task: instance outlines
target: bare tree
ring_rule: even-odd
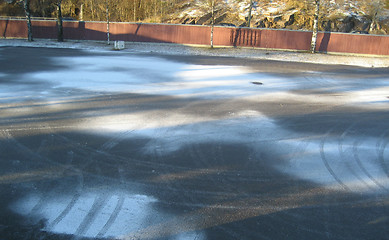
[[[210,47],[213,48],[214,46],[214,33],[215,19],[216,11],[221,8],[220,7],[222,2],[222,0],[201,0],[203,1],[199,1],[198,7],[208,14],[212,15],[211,16],[210,20],[211,30],[210,43]]]
[[[31,18],[30,1],[31,0],[23,0],[23,5],[27,21],[28,35],[28,41],[33,41],[32,25]]]
[[[23,7],[24,14],[26,18],[27,22],[27,31],[28,31],[27,35],[28,41],[33,41],[32,25],[31,18],[30,0],[4,0],[6,3],[11,4],[21,4]]]
[[[62,8],[62,0],[57,0],[56,4],[57,6],[57,18],[58,32],[58,36],[57,38],[58,42],[62,42],[64,41],[63,30],[63,25]]]
[[[84,21],[84,3],[81,3],[80,5],[79,20],[80,21]]]
[[[110,11],[110,5],[109,7],[110,1],[108,0],[106,0],[106,11],[107,27],[107,44],[110,45],[110,13],[109,9]]]
[[[254,0],[250,0],[249,11],[248,16],[247,27],[251,27],[252,11],[253,6],[254,2]]]
[[[311,44],[311,52],[314,53],[315,53],[316,49],[317,38],[319,17],[320,5],[320,0],[314,0],[315,2],[315,10],[314,14],[313,29]]]
[[[210,47],[213,48],[214,46],[213,41],[214,37],[214,33],[215,17],[215,0],[209,0],[209,4],[211,5],[211,36],[210,43],[211,43]]]
[[[382,13],[385,6],[385,1],[381,0],[375,0],[373,1],[368,1],[364,4],[366,4],[365,9],[366,7],[367,14],[370,19],[371,23],[369,28],[369,32],[373,32],[373,31],[378,29],[378,21]]]

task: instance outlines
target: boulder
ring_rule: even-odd
[[[348,16],[342,20],[341,21],[339,25],[339,32],[341,32],[348,33],[352,31],[355,25],[355,20],[353,16]]]

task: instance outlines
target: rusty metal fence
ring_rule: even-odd
[[[210,45],[211,29],[207,26],[163,24],[127,23],[110,23],[110,39],[114,41],[118,40],[134,42],[148,42],[205,45]],[[279,49],[305,51],[310,50],[310,45],[312,33],[305,31],[299,31],[226,27],[215,27],[214,32],[214,46],[242,47],[250,47],[272,49]],[[324,52],[365,54],[382,55],[389,55],[389,36],[384,36],[353,34],[336,33],[319,33],[317,43],[317,51]],[[106,40],[107,34],[106,35],[107,28],[106,23],[101,22],[66,21],[63,23],[64,29],[64,35],[65,39],[83,40]],[[11,19],[0,19],[0,30],[2,38],[27,38],[27,26],[25,20]],[[55,39],[57,32],[56,21],[48,20],[36,20],[32,22],[33,28],[33,33],[35,38]]]

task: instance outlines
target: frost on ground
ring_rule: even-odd
[[[269,157],[266,163],[278,172],[339,192],[366,194],[387,194],[389,190],[387,163],[389,156],[388,143],[389,127],[383,119],[386,115],[372,123],[368,115],[364,118],[351,111],[357,106],[366,112],[385,111],[388,106],[389,81],[381,78],[368,81],[356,77],[341,79],[318,72],[307,73],[303,76],[288,76],[260,73],[247,66],[217,64],[213,65],[178,62],[155,56],[135,55],[130,53],[143,51],[136,48],[124,52],[112,53],[97,48],[83,52],[97,54],[66,57],[52,57],[51,64],[62,66],[53,70],[41,70],[18,75],[18,84],[4,83],[0,91],[1,106],[12,106],[11,109],[1,109],[3,118],[23,120],[10,123],[4,134],[11,131],[20,132],[27,130],[51,131],[58,132],[69,130],[105,136],[112,139],[96,150],[108,152],[125,139],[149,139],[140,150],[144,156],[159,156],[163,165],[163,157],[181,150],[188,146],[201,144],[210,145],[214,144],[231,146],[241,144],[248,147],[250,161],[255,163],[263,158],[263,152],[268,150]],[[158,230],[165,231],[163,221],[170,215],[155,210],[159,200],[151,196],[134,194],[113,187],[107,191],[80,192],[75,199],[65,193],[54,196],[43,196],[38,192],[21,199],[10,208],[21,215],[38,216],[48,220],[47,231],[71,234],[87,237],[113,237],[121,239],[132,239],[138,227],[161,226]],[[197,222],[179,222],[180,218],[174,222],[188,234],[178,235],[177,239],[187,239],[202,238],[202,234],[194,236],[189,233],[197,229]],[[175,179],[178,175],[170,174],[155,179]],[[45,199],[47,206],[43,208],[36,207],[41,199]],[[201,168],[198,172],[188,171],[186,176],[201,175]],[[341,118],[343,110],[349,110],[351,114]],[[46,126],[39,121],[49,115]],[[205,152],[193,154],[200,159]],[[61,116],[68,120],[57,123]],[[7,78],[7,73],[2,73],[0,77]],[[38,117],[22,118],[33,114]],[[29,87],[31,82],[35,83],[35,88]],[[105,97],[104,101],[99,102],[99,97]],[[309,126],[300,126],[302,121]],[[55,113],[66,113],[65,117]],[[115,211],[115,218],[109,220]],[[213,171],[212,167],[203,171]],[[119,204],[121,210],[115,210]],[[155,105],[148,103],[153,100]],[[334,117],[337,121],[331,122]]]
[[[80,195],[76,201],[70,197],[66,196],[54,197],[49,201],[41,209],[33,208],[39,204],[42,197],[38,195],[32,196],[28,196],[14,203],[11,207],[14,211],[22,215],[39,216],[44,216],[47,222],[46,231],[50,231],[62,234],[73,234],[80,236],[93,238],[97,237],[99,238],[124,236],[137,231],[146,221],[150,225],[160,222],[162,216],[153,209],[153,204],[156,200],[146,196],[126,194],[122,192],[106,192],[102,193],[90,192],[85,192]],[[87,214],[94,208],[98,209],[93,212],[99,216],[93,218]],[[72,207],[66,215],[61,214],[68,208],[71,203]],[[114,219],[109,219],[113,214],[117,217]],[[122,210],[116,213],[118,207]]]
[[[177,44],[125,42],[126,49],[121,52],[138,53],[155,53],[173,55],[189,55],[216,56],[245,58],[271,60],[279,61],[313,63],[324,64],[346,65],[366,67],[389,67],[389,58],[385,56],[364,56],[319,54],[314,54],[289,51],[276,51],[263,49],[243,48],[220,48],[210,49],[208,46],[196,47]],[[36,47],[59,48],[64,48],[81,49],[93,51],[113,51],[113,42],[109,46],[106,41],[82,41],[68,40],[65,42],[59,43],[53,40],[39,39],[32,42],[28,42],[22,39],[0,39],[0,46],[13,46]]]
[[[295,101],[316,103],[322,105],[348,105],[357,104],[368,109],[381,109],[387,107],[387,95],[389,84],[384,80],[376,79],[369,82],[359,79],[348,80],[346,85],[339,84],[338,80],[329,78],[288,78],[280,76],[256,73],[249,68],[241,66],[199,65],[169,61],[159,58],[121,55],[99,57],[87,56],[54,58],[53,61],[68,67],[53,71],[29,73],[21,78],[36,82],[44,82],[51,86],[51,90],[44,87],[41,92],[29,92],[28,88],[23,91],[14,90],[25,97],[37,95],[49,103],[58,98],[58,90],[65,89],[78,89],[78,91],[94,92],[99,94],[126,93],[145,95],[166,96],[184,99],[201,99],[206,102],[240,100],[266,103],[287,98]],[[150,137],[154,140],[144,146],[145,153],[150,153],[156,146],[165,153],[178,150],[183,146],[197,142],[215,141],[228,142],[241,142],[251,145],[254,151],[257,143],[266,141],[279,146],[287,154],[292,154],[287,167],[279,166],[276,167],[306,179],[328,185],[358,191],[362,188],[370,188],[389,187],[385,181],[385,173],[378,162],[369,161],[367,166],[355,166],[356,170],[350,172],[351,164],[356,164],[353,156],[350,163],[344,155],[351,154],[353,147],[357,146],[357,155],[369,155],[377,142],[373,139],[365,139],[355,140],[347,135],[332,137],[331,131],[323,133],[321,140],[309,139],[282,128],[275,121],[256,109],[235,109],[220,115],[220,106],[211,113],[189,116],[185,109],[154,109],[132,113],[119,112],[111,114],[85,116],[77,128],[87,131],[113,133],[132,131],[133,135]],[[342,92],[339,97],[310,94],[299,94],[299,90],[316,88],[319,86],[322,91]],[[347,160],[341,164],[337,163],[334,167],[344,179],[334,178],[332,171],[328,172],[328,165],[340,158]],[[378,178],[374,180],[363,172],[365,167]],[[10,88],[2,92],[2,98],[7,100]],[[256,86],[251,83],[260,81],[263,85]],[[66,100],[63,106],[71,109],[72,105],[66,106]],[[323,164],[323,158],[328,159],[328,163]],[[298,154],[299,158],[294,160],[293,156]],[[299,155],[298,151],[303,151],[303,156]],[[339,141],[346,145],[339,146]],[[387,155],[386,151],[381,154]]]

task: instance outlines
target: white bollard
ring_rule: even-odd
[[[121,50],[125,48],[125,45],[124,41],[115,41],[114,44],[114,49],[117,50]]]

